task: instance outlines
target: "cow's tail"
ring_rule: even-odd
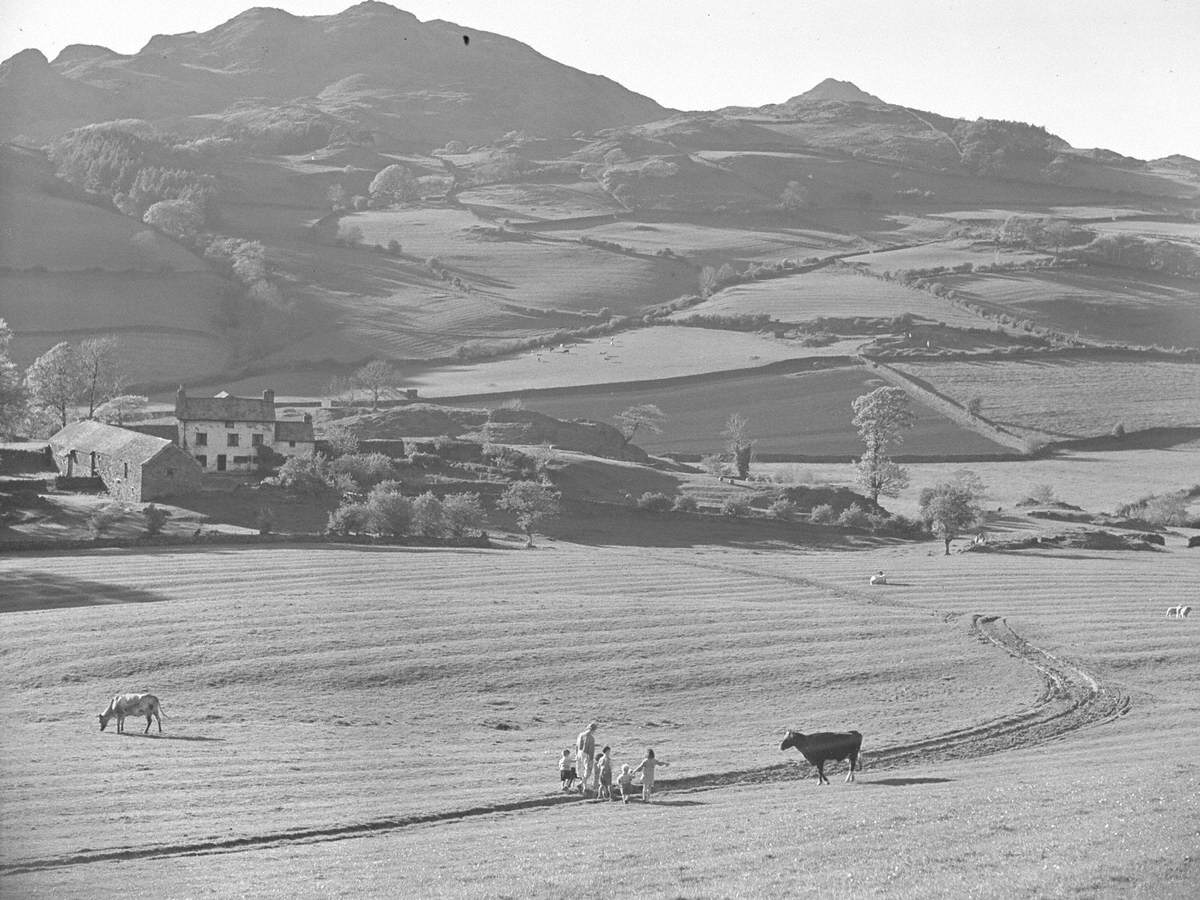
[[[156,703],[156,708],[159,715],[163,718],[167,718],[167,715],[163,709],[161,702]]]

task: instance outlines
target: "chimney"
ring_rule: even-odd
[[[263,391],[262,397],[263,401],[269,403],[274,404],[275,398],[275,392],[271,389],[267,389]]]
[[[181,385],[177,389],[175,409],[175,414],[177,419],[181,419],[185,410],[186,398],[185,388]]]

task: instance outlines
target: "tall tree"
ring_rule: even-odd
[[[922,490],[919,499],[921,517],[931,532],[944,541],[946,555],[950,555],[950,542],[978,521],[981,513],[976,501],[982,490],[982,484],[974,473],[964,470],[957,473],[953,480],[942,482]]]
[[[392,164],[379,171],[370,183],[369,191],[372,202],[376,205],[386,205],[416,198],[419,192],[418,185],[407,168],[400,164]]]
[[[9,359],[8,350],[12,334],[4,319],[0,318],[0,437],[9,437],[16,433],[27,414],[27,397],[18,366]]]
[[[916,424],[916,417],[909,407],[910,398],[901,388],[883,386],[855,399],[852,404],[854,414],[853,421],[865,446],[865,453],[856,463],[856,480],[870,495],[873,502],[877,504],[880,494],[893,497],[909,483],[907,471],[891,460],[888,454],[892,446],[902,443],[903,432]]]
[[[77,353],[82,385],[81,401],[88,404],[87,418],[93,418],[97,407],[118,395],[124,382],[118,340],[111,336],[84,339],[80,344]]]
[[[111,398],[94,409],[94,418],[107,424],[123,425],[126,420],[131,420],[145,409],[149,402],[148,396],[123,394]]]
[[[748,478],[753,449],[753,440],[749,438],[748,421],[744,415],[735,412],[729,416],[725,428],[722,433],[727,439],[727,450],[733,457],[739,478],[743,479]]]
[[[83,392],[84,381],[77,351],[67,342],[61,342],[36,359],[26,372],[26,383],[32,402],[36,405],[52,411],[61,422],[61,427],[66,427],[71,409],[79,400]]]
[[[662,434],[662,424],[667,419],[663,412],[655,404],[640,404],[624,409],[613,418],[622,434],[624,441],[623,445],[628,445],[639,430],[644,429],[655,434]]]
[[[377,409],[380,396],[384,391],[398,386],[402,381],[400,370],[386,361],[376,360],[365,365],[353,373],[352,380],[354,385],[368,391],[372,398],[372,409]]]
[[[560,494],[544,484],[531,481],[519,481],[511,484],[504,494],[497,500],[497,505],[514,513],[519,526],[527,536],[527,547],[534,547],[533,530],[541,521],[558,513]]]

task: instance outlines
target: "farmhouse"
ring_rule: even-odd
[[[50,438],[51,452],[57,469],[68,477],[92,475],[100,478],[111,496],[120,500],[140,502],[199,489],[202,475],[200,467],[184,451],[168,440],[89,420],[83,420],[67,426]]]
[[[209,398],[189,397],[181,386],[176,397],[176,414],[179,446],[192,455],[203,470],[219,472],[246,472],[255,470],[264,446],[285,457],[300,455],[313,451],[314,437],[311,415],[305,415],[302,420],[277,420],[274,391],[269,389],[263,392],[261,399],[233,397],[224,392]]]

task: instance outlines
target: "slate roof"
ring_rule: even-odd
[[[136,432],[123,428],[89,420],[82,420],[68,425],[50,438],[50,444],[56,455],[61,455],[70,450],[75,450],[82,454],[94,452],[142,465],[151,460],[166,448],[172,446],[172,441]]]
[[[176,418],[180,421],[231,421],[254,422],[274,422],[276,418],[274,401],[259,398],[219,397],[200,397],[176,396]]]

